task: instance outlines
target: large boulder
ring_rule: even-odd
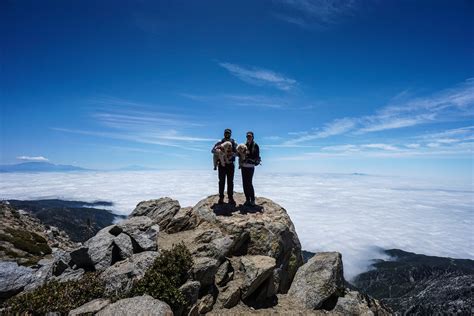
[[[179,202],[168,197],[164,197],[156,200],[143,201],[139,203],[129,216],[129,217],[142,216],[146,216],[152,219],[157,223],[158,223],[161,229],[165,230],[168,225],[176,214],[180,209]]]
[[[182,240],[191,251],[194,257],[212,257],[223,263],[225,257],[251,255],[260,255],[275,258],[275,266],[273,270],[275,286],[278,293],[286,293],[289,288],[298,267],[302,265],[301,246],[292,222],[285,209],[271,200],[260,197],[256,199],[257,206],[244,208],[245,196],[239,192],[234,195],[237,206],[227,204],[217,205],[218,195],[211,196],[200,201],[191,210],[185,212],[190,215],[189,223],[184,226],[180,224],[175,227],[172,223],[182,223],[182,220],[172,218],[166,228],[167,233],[161,233],[158,240],[159,245],[164,249],[169,249],[175,243]],[[144,209],[140,213],[147,213]],[[181,213],[176,211],[176,215]]]
[[[134,249],[134,253],[137,253],[141,251],[157,251],[157,239],[160,228],[158,225],[156,225],[152,219],[146,216],[136,216],[125,220],[121,222],[116,225],[116,230],[124,233],[131,237],[132,242]]]
[[[118,262],[108,268],[100,274],[101,279],[105,281],[105,292],[108,294],[119,294],[127,292],[130,290],[134,282],[142,278],[146,272],[153,264],[155,260],[159,255],[159,253],[154,251],[146,251],[138,254],[134,254],[129,258]]]
[[[199,257],[194,259],[194,263],[192,269],[192,275],[193,279],[199,281],[202,286],[206,286],[214,284],[215,276],[219,266],[219,261],[215,259],[207,257]]]
[[[15,262],[11,261],[4,261],[0,263],[0,301],[4,299],[8,298],[22,291],[28,284],[34,280],[34,270],[28,267],[20,266]]]
[[[116,226],[109,226],[99,231],[95,236],[94,236],[85,242],[84,248],[87,248],[87,253],[93,265],[95,270],[104,270],[111,265],[120,260],[120,249],[117,248],[114,242],[115,237],[110,231]]]
[[[97,313],[98,316],[121,316],[132,315],[169,316],[173,316],[173,313],[169,305],[164,302],[154,298],[148,295],[142,295],[144,296],[139,296],[120,300],[114,303],[109,305]]]
[[[174,216],[169,223],[166,228],[166,232],[170,233],[174,233],[176,232],[194,228],[193,223],[190,219],[191,219],[192,211],[192,207],[186,207],[179,209],[179,210]]]
[[[91,315],[96,313],[103,309],[111,303],[109,299],[104,299],[100,298],[91,301],[75,309],[70,311],[68,315],[71,316],[87,315]]]
[[[241,293],[242,299],[246,298],[253,294],[257,288],[265,282],[272,274],[273,270],[275,267],[275,259],[271,257],[258,255],[254,256],[246,255],[248,256],[243,256],[240,260],[240,266],[237,271],[241,274],[243,281],[241,288]],[[271,293],[270,296],[275,294],[277,293]],[[235,277],[237,280],[238,276]]]
[[[331,304],[333,300],[337,302],[337,297],[342,296],[344,292],[343,269],[341,254],[336,252],[321,252],[312,257],[308,262],[299,268],[288,294],[301,302],[308,309],[321,309],[324,303]]]

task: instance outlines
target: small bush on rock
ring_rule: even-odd
[[[51,253],[51,249],[44,238],[33,232],[10,228],[6,228],[6,232],[11,235],[0,234],[0,240],[7,241],[11,243],[17,248],[22,250],[32,255],[43,255]]]
[[[153,297],[164,301],[169,304],[174,311],[179,310],[185,303],[184,295],[177,289],[188,279],[188,273],[193,264],[192,258],[190,252],[183,243],[173,246],[172,250],[163,250],[161,254],[155,261],[152,267],[146,273],[142,279],[135,283],[131,291],[127,296],[130,297],[147,294]]]
[[[15,296],[5,303],[6,310],[14,314],[17,313],[24,314],[22,313],[44,314],[50,312],[66,313],[92,300],[103,296],[104,289],[104,285],[96,273],[88,273],[81,279],[77,281],[69,281],[61,283],[57,281],[53,281],[41,286],[30,292]]]

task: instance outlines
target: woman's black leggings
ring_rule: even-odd
[[[241,167],[242,179],[244,193],[247,201],[255,201],[255,195],[253,186],[252,181],[254,173],[254,168]]]

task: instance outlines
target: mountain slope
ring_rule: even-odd
[[[112,224],[118,218],[124,218],[114,214],[109,210],[102,209],[95,207],[111,206],[111,203],[102,201],[91,203],[76,201],[67,201],[55,199],[49,199],[47,200],[33,200],[29,201],[13,200],[8,201],[13,207],[24,210],[28,212],[39,219],[43,224],[55,226],[63,230],[68,234],[72,241],[81,242],[86,240],[93,236],[101,229]]]
[[[373,264],[374,270],[363,273],[357,276],[353,283],[360,289],[385,303],[398,313],[418,313],[424,315],[430,315],[440,313],[453,313],[457,315],[471,315],[471,307],[473,303],[472,291],[474,282],[474,260],[456,259],[422,255],[395,249],[384,251],[394,259],[390,261],[379,260]]]

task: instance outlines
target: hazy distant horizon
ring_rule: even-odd
[[[304,250],[313,251],[340,251],[343,255],[345,274],[348,279],[368,268],[370,258],[384,258],[379,249],[397,248],[423,254],[459,258],[474,259],[473,242],[474,211],[472,207],[474,198],[473,186],[418,180],[411,178],[352,174],[332,174],[268,173],[257,170],[254,181],[257,196],[270,198],[284,207],[292,219]],[[193,206],[201,199],[217,193],[217,174],[212,170],[121,172],[15,173],[2,174],[0,181],[0,199],[38,199],[55,198],[90,202],[99,200],[114,202],[111,208],[121,214],[129,214],[139,201],[168,196],[178,200],[182,206]],[[240,173],[236,172],[235,191],[242,191]]]

